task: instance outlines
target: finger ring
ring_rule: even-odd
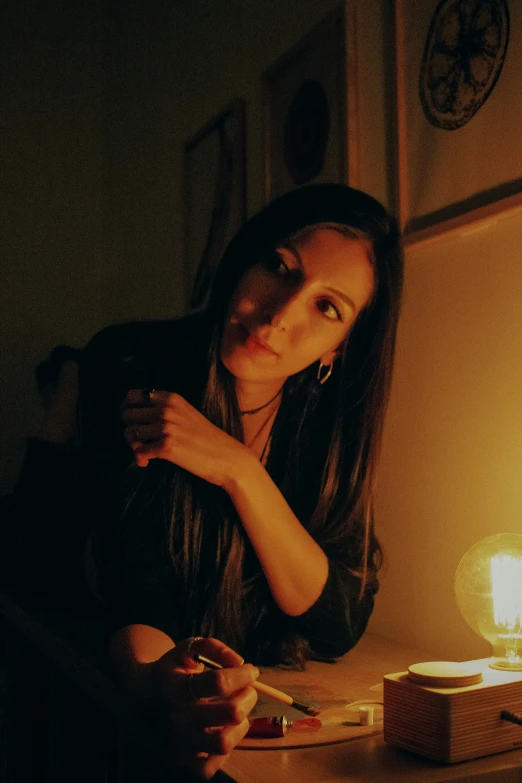
[[[186,649],[186,654],[187,652],[188,657],[193,658],[192,649],[193,646],[195,642],[202,640],[205,637],[197,636],[195,637],[189,637],[188,642]]]
[[[193,685],[193,680],[195,676],[194,674],[189,674],[188,677],[187,682],[187,686],[190,696],[195,700],[201,700],[205,697],[199,696],[194,692]]]
[[[149,389],[144,389],[142,390],[142,394],[149,399],[150,402],[152,399],[152,395],[157,391],[153,388]]]

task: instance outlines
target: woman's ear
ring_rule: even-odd
[[[331,350],[327,352],[320,357],[320,362],[325,366],[329,366],[333,364],[335,360],[339,356],[342,350],[340,345],[337,349]]]
[[[344,353],[349,336],[348,334],[336,348],[325,353],[320,359],[320,360],[324,366],[329,366]]]

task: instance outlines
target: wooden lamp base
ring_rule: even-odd
[[[502,711],[520,715],[522,711],[522,671],[514,672],[492,669],[489,665],[491,659],[484,659],[463,664],[429,663],[412,666],[409,671],[386,675],[384,679],[384,739],[389,743],[437,761],[447,763],[458,762],[522,747],[522,727],[501,718]],[[454,677],[445,676],[444,667],[454,666]]]

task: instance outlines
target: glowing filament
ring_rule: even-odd
[[[522,558],[515,557],[510,555],[497,555],[491,558],[491,580],[495,625],[502,626],[512,633],[520,633],[522,622]]]

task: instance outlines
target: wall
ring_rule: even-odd
[[[503,218],[456,236],[450,236],[426,246],[413,247],[407,251],[405,303],[399,333],[397,365],[386,431],[379,492],[378,523],[388,562],[371,627],[387,636],[406,638],[451,660],[464,660],[489,655],[487,644],[468,629],[457,609],[453,592],[453,578],[459,561],[469,547],[482,538],[500,532],[522,532],[522,362],[522,219],[520,214]]]
[[[6,492],[15,476],[23,450],[24,436],[37,419],[37,401],[32,389],[33,366],[59,341],[81,345],[104,324],[134,318],[162,318],[181,313],[181,166],[183,142],[235,95],[246,98],[247,108],[248,208],[253,214],[262,203],[261,73],[338,4],[329,0],[203,0],[196,2],[91,0],[90,4],[29,0],[4,12],[1,50],[4,91],[1,108],[6,137],[7,188],[1,326],[3,384],[0,388],[0,487]],[[424,647],[443,657],[461,659],[486,654],[486,648],[459,617],[452,594],[453,573],[461,556],[477,539],[497,531],[522,529],[521,374],[522,219],[516,215],[462,236],[454,235],[407,251],[405,305],[400,329],[397,368],[385,438],[376,523],[388,558],[371,629]],[[358,73],[362,187],[388,203],[393,170],[389,165],[390,37],[387,1],[367,0],[358,3]]]
[[[5,492],[15,476],[23,446],[23,436],[35,425],[37,406],[32,368],[60,341],[80,346],[99,321],[103,289],[111,270],[103,244],[103,197],[102,66],[104,36],[100,10],[101,2],[96,1],[79,9],[62,2],[3,3],[0,29],[1,113],[3,165],[2,178],[3,238],[0,297],[1,372],[0,401],[1,462],[0,487]]]
[[[262,204],[261,72],[337,5],[331,0],[264,0],[201,0],[197,3],[162,0],[90,0],[85,4],[68,0],[31,0],[5,5],[0,30],[0,118],[4,129],[5,183],[0,322],[2,384],[0,390],[0,493],[9,491],[17,475],[27,435],[34,431],[40,416],[33,375],[34,366],[60,341],[81,346],[105,324],[134,319],[173,317],[182,313],[182,147],[187,138],[236,95],[248,101],[248,201],[251,212]]]

